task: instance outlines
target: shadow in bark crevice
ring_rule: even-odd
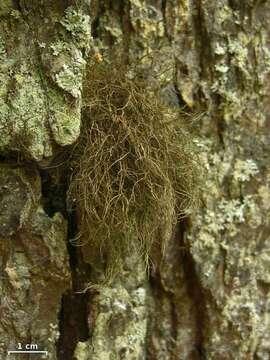
[[[83,261],[83,257],[81,251],[81,247],[76,246],[71,243],[71,239],[73,239],[77,233],[77,225],[75,212],[68,215],[68,240],[67,247],[69,255],[71,273],[72,277],[72,289],[63,295],[61,310],[59,314],[59,327],[60,335],[57,348],[58,359],[73,360],[73,357],[76,346],[79,341],[83,342],[89,340],[89,331],[88,320],[90,297],[89,292],[84,292],[87,282],[89,282],[90,272],[90,266]]]
[[[169,354],[171,360],[175,360],[180,359],[180,353],[182,359],[187,358],[191,360],[205,360],[204,341],[207,321],[206,304],[206,295],[203,290],[196,272],[195,265],[185,239],[185,234],[189,226],[189,219],[183,219],[178,225],[171,244],[168,248],[168,253],[164,255],[163,268],[159,268],[150,276],[151,298],[151,302],[149,305],[149,315],[147,339],[148,344],[147,349],[147,359],[152,360],[164,355],[164,351]],[[185,331],[186,337],[182,338]]]
[[[195,263],[190,252],[188,248],[187,250],[181,253],[181,261],[183,269],[185,275],[187,292],[194,305],[195,318],[196,326],[195,325],[196,333],[196,352],[197,358],[201,360],[205,360],[206,356],[204,348],[205,326],[208,323],[206,317],[206,295],[203,290],[197,273],[196,272]],[[188,247],[185,241],[185,234],[188,230],[190,223],[189,218],[182,220],[179,226],[177,236],[181,247]]]
[[[61,310],[59,314],[59,327],[60,335],[57,346],[57,351],[58,359],[73,360],[74,351],[78,342],[88,341],[89,337],[89,331],[88,320],[90,297],[89,292],[83,292],[87,281],[89,278],[90,269],[88,265],[84,263],[80,252],[80,248],[77,248],[69,243],[68,246],[68,250],[70,258],[70,265],[72,276],[72,289],[65,293],[62,298]],[[68,224],[73,224],[70,220]]]
[[[67,174],[61,174],[56,181],[55,174],[52,170],[48,170],[40,169],[41,182],[42,186],[42,194],[43,206],[48,216],[52,217],[57,212],[61,212],[68,222],[68,235],[67,248],[69,256],[69,267],[71,272],[72,284],[71,288],[62,295],[61,308],[59,314],[59,337],[57,345],[57,359],[73,360],[76,346],[79,341],[85,341],[89,339],[88,317],[89,309],[89,293],[83,291],[87,282],[89,281],[90,268],[83,260],[80,247],[72,245],[71,241],[77,233],[77,227],[76,214],[68,212],[66,206]]]

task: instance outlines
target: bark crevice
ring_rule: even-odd
[[[57,212],[61,212],[68,221],[68,231],[67,248],[69,256],[69,260],[72,282],[72,286],[62,295],[61,306],[58,317],[59,319],[59,337],[57,345],[57,355],[58,359],[74,359],[73,355],[78,341],[87,341],[89,338],[88,317],[89,293],[84,292],[85,285],[89,276],[90,269],[83,261],[80,248],[72,244],[72,239],[77,235],[77,230],[76,213],[69,214],[66,208],[66,199],[67,181],[60,178],[55,182],[54,174],[46,170],[40,170],[42,186],[42,193],[44,209],[50,218]]]
[[[59,315],[59,325],[60,335],[57,347],[57,352],[59,360],[64,358],[68,360],[74,359],[73,355],[78,342],[88,341],[89,337],[89,330],[88,321],[90,297],[89,292],[83,292],[90,277],[90,266],[85,263],[82,256],[81,248],[71,243],[77,233],[76,213],[68,214],[68,240],[67,247],[69,255],[72,281],[72,287],[68,292],[64,294],[62,298],[61,309]]]
[[[196,359],[204,360],[206,357],[204,347],[204,342],[206,326],[207,322],[206,313],[206,295],[201,285],[200,280],[195,267],[195,263],[193,259],[189,248],[187,250],[182,252],[181,259],[184,274],[186,282],[187,293],[190,299],[193,304],[194,318],[195,322],[195,344]],[[187,247],[185,240],[185,235],[188,229],[189,225],[189,219],[185,219],[182,223],[181,227],[179,227],[179,237],[180,247],[183,248]]]

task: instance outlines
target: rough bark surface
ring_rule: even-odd
[[[0,251],[1,281],[0,359],[6,359],[8,350],[16,348],[18,344],[38,344],[39,348],[48,350],[50,359],[104,360],[121,359],[173,360],[196,359],[255,359],[270,360],[270,203],[269,140],[270,4],[266,1],[187,0],[63,1],[1,0],[0,5],[0,155]],[[73,247],[70,242],[76,233],[76,217],[67,213],[65,206],[65,185],[56,187],[52,180],[56,173],[55,168],[49,168],[52,160],[64,146],[74,143],[80,132],[81,89],[84,70],[89,55],[110,48],[123,49],[131,62],[155,50],[152,70],[163,74],[169,84],[162,93],[168,102],[202,114],[194,122],[201,129],[197,144],[201,151],[201,160],[206,169],[201,208],[193,217],[180,223],[168,247],[162,266],[148,278],[143,267],[136,259],[127,259],[125,271],[110,286],[97,288],[85,294],[80,292],[91,279],[91,269],[83,257],[83,247]]]

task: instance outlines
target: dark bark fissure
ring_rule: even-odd
[[[14,5],[18,10],[19,11],[22,13],[23,11],[22,7],[20,3],[20,0],[13,0]]]
[[[183,110],[190,110],[188,105],[183,98],[181,92],[178,87],[177,82],[177,69],[175,72],[173,88],[176,95],[177,100],[179,108]]]
[[[79,266],[73,267],[75,265],[71,265],[72,277],[72,288],[67,293],[63,295],[61,310],[59,314],[59,327],[60,335],[57,347],[58,360],[65,359],[70,360],[74,359],[73,356],[76,346],[79,341],[85,341],[89,339],[88,317],[89,293],[80,292],[83,290],[81,283],[81,274],[78,272]],[[70,256],[73,250],[70,250],[69,252]],[[74,253],[77,253],[75,249]]]
[[[148,333],[147,359],[156,359],[155,345],[152,342],[152,337],[156,336],[162,338],[162,333],[160,333],[159,323],[162,319],[164,315],[163,310],[164,305],[169,299],[170,312],[169,316],[170,326],[170,336],[171,342],[167,340],[168,348],[170,355],[170,359],[175,360],[179,359],[179,325],[181,322],[181,309],[179,312],[179,306],[186,301],[185,296],[187,296],[191,304],[191,317],[194,324],[190,329],[193,329],[194,333],[193,341],[191,340],[193,348],[189,358],[193,360],[205,360],[206,358],[204,347],[204,340],[207,322],[206,307],[206,295],[203,291],[200,282],[191,253],[185,240],[185,235],[189,226],[189,219],[184,219],[178,224],[175,235],[175,245],[179,252],[176,256],[173,273],[179,272],[177,266],[181,266],[183,270],[183,278],[179,279],[181,284],[175,283],[176,287],[182,286],[185,290],[181,294],[181,299],[178,294],[172,289],[164,287],[164,280],[166,286],[166,280],[162,279],[162,274],[158,271],[149,278],[152,296],[154,300],[154,309],[151,313],[148,326]],[[153,332],[157,333],[153,335]]]
[[[186,251],[181,252],[181,262],[185,276],[186,282],[187,292],[192,302],[195,316],[196,341],[195,358],[202,360],[206,359],[204,348],[204,335],[205,325],[207,324],[206,313],[206,305],[205,292],[204,294],[197,272],[196,274],[195,264],[189,249]],[[188,245],[185,241],[185,234],[190,226],[189,219],[185,219],[181,221],[178,230],[178,234],[177,234],[181,248],[187,247]]]
[[[212,79],[213,76],[211,67],[208,65],[213,63],[212,53],[211,46],[211,40],[209,35],[207,31],[207,27],[205,24],[203,9],[203,5],[201,0],[192,2],[193,10],[193,20],[194,38],[197,50],[199,62],[200,74],[201,79]],[[198,98],[199,103],[204,98]]]
[[[75,348],[79,341],[86,341],[89,337],[88,319],[89,293],[83,291],[85,287],[85,284],[89,270],[88,266],[83,262],[80,252],[80,248],[77,247],[68,242],[67,246],[69,255],[72,280],[72,287],[68,292],[63,295],[62,299],[61,310],[59,314],[59,327],[60,335],[57,348],[58,359],[72,360]],[[76,234],[76,225],[75,216],[73,213],[68,219],[69,228],[68,231],[68,240],[72,239]]]
[[[100,1],[99,3],[98,1],[97,12],[91,23],[91,34],[94,39],[99,38],[100,19],[104,14],[106,10],[105,5],[103,1]]]
[[[172,39],[169,33],[167,23],[167,18],[166,14],[167,10],[167,0],[161,0],[161,9],[163,20],[165,32],[165,34],[170,43],[172,42]]]
[[[46,212],[49,216],[53,216],[55,212],[60,211],[68,220],[68,240],[67,247],[69,255],[69,261],[72,280],[72,286],[62,297],[61,309],[59,313],[59,329],[60,335],[57,346],[57,353],[58,359],[72,360],[75,348],[79,341],[85,341],[89,338],[88,317],[89,293],[83,292],[86,283],[89,278],[90,269],[83,261],[80,249],[69,241],[76,236],[77,230],[76,217],[74,213],[68,214],[66,207],[66,196],[67,184],[66,180],[59,184],[55,184],[49,172],[45,170],[40,170],[42,185],[43,205]]]

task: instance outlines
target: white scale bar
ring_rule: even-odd
[[[28,350],[29,351],[25,350],[26,351],[20,350],[15,350],[13,351],[8,351],[8,355],[15,354],[28,354],[26,353],[31,354],[43,354],[48,355],[48,351]]]

